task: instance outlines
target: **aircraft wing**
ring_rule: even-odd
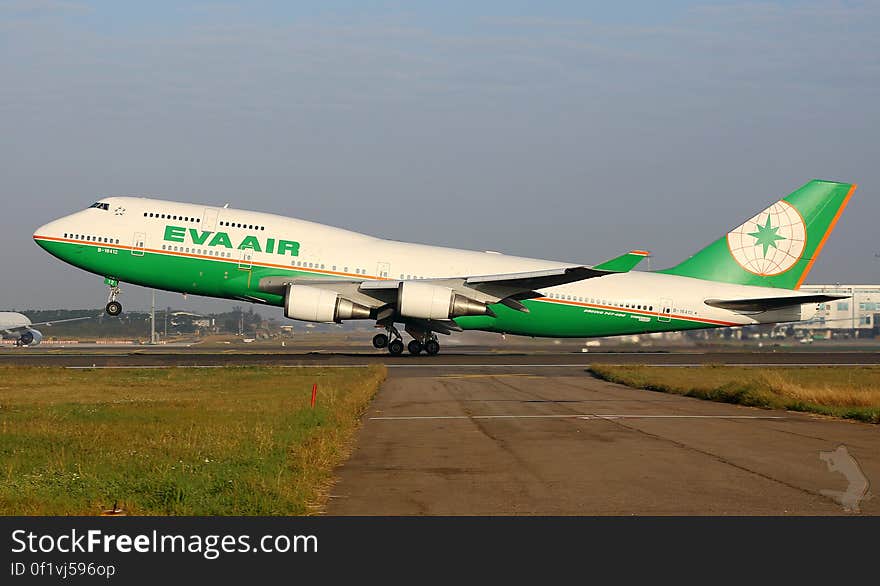
[[[775,297],[730,299],[726,300],[720,299],[707,299],[703,302],[708,306],[737,311],[767,311],[805,304],[820,303],[850,298],[846,295],[808,294],[806,295],[794,295]]]
[[[32,329],[36,326],[51,326],[54,324],[76,321],[87,319],[91,319],[91,315],[85,317],[69,318],[67,319],[33,323],[29,322],[12,325],[0,326],[0,333],[11,335],[16,334],[21,334]],[[22,318],[27,319],[23,315]]]
[[[515,273],[416,280],[421,283],[428,283],[447,288],[472,299],[486,303],[502,303],[522,312],[526,308],[518,301],[541,296],[536,290],[616,273],[618,271],[602,270],[582,265],[572,265],[543,270]],[[372,307],[379,307],[395,302],[402,281],[393,279],[371,280],[361,280],[310,278],[266,277],[259,281],[260,290],[282,295],[285,286],[293,284],[310,286],[334,291],[351,300]]]
[[[28,330],[30,326],[14,326],[12,327],[8,327],[0,328],[0,333],[6,334],[10,334],[22,333]]]
[[[634,268],[647,257],[650,256],[650,252],[642,250],[633,250],[624,254],[594,266],[593,268],[598,269],[615,271],[620,272],[628,272]]]
[[[83,317],[70,318],[59,320],[55,320],[35,323],[31,323],[30,326],[50,326],[61,323],[77,321],[88,319],[92,319],[94,316],[85,316]],[[23,328],[27,330],[27,327]]]

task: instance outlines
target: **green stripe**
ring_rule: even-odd
[[[146,287],[220,298],[257,298],[270,305],[283,306],[283,296],[258,290],[259,279],[272,276],[289,277],[320,277],[326,275],[316,272],[254,265],[249,269],[241,269],[237,260],[193,258],[170,254],[146,252],[140,257],[127,250],[95,245],[38,240],[38,244],[53,255],[66,262],[95,274]],[[673,318],[661,322],[651,315],[646,322],[639,320],[640,314],[617,308],[607,309],[561,303],[550,300],[525,300],[529,313],[515,311],[501,304],[491,306],[497,317],[481,316],[465,317],[454,320],[465,330],[478,330],[541,337],[588,337],[647,333],[717,327],[717,324]]]

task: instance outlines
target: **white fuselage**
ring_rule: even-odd
[[[579,264],[386,240],[316,223],[267,213],[133,197],[108,197],[99,201],[108,204],[106,209],[90,208],[49,223],[37,229],[34,236],[80,243],[84,246],[142,248],[152,253],[166,255],[184,255],[212,262],[292,269],[319,277],[369,279],[420,279],[513,273],[572,266]],[[545,289],[541,300],[550,303],[578,303],[588,307],[639,307],[647,315],[661,316],[663,311],[675,317],[723,326],[807,319],[799,309],[751,314],[711,307],[703,303],[708,298],[754,298],[779,296],[793,293],[786,290],[730,284],[656,273],[635,271],[591,279]],[[199,244],[191,236],[191,229],[195,234],[224,232],[228,235],[233,247],[209,246],[209,238]],[[298,242],[297,256],[266,250],[268,238],[273,239],[273,247],[283,240]],[[262,250],[239,250],[236,245],[249,234],[256,234]],[[168,241],[168,224],[183,227],[182,241]]]

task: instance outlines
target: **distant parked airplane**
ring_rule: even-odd
[[[45,322],[33,323],[24,314],[13,312],[0,312],[0,334],[7,335],[17,336],[16,346],[34,346],[39,344],[42,340],[43,336],[41,332],[32,327],[45,325],[48,326],[59,323],[89,319],[91,317],[82,317],[51,321]]]
[[[412,354],[440,352],[437,335],[470,329],[543,337],[589,337],[797,321],[813,316],[817,303],[846,297],[797,292],[856,187],[852,184],[815,180],[767,207],[675,267],[651,272],[629,272],[648,253],[636,252],[593,266],[391,241],[315,223],[266,213],[130,197],[106,197],[88,208],[39,227],[33,237],[40,246],[63,261],[103,277],[110,290],[106,313],[120,315],[119,282],[124,281],[152,288],[283,306],[286,317],[313,322],[338,322],[349,319],[371,319],[386,332],[375,335],[373,345],[399,355],[405,348],[396,324],[402,323],[412,339],[407,347]],[[673,216],[668,219],[670,229],[681,231]],[[450,218],[424,218],[425,222],[450,222]],[[706,219],[711,218],[711,203],[706,203]],[[535,234],[523,232],[523,239],[538,238]],[[601,221],[621,222],[623,218],[608,218]],[[673,211],[673,196],[665,195]]]

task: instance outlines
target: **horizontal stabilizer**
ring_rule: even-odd
[[[624,254],[594,266],[594,269],[606,270],[618,272],[628,272],[637,266],[641,262],[651,254],[647,251],[639,250],[633,250]]]
[[[846,298],[850,296],[842,295],[813,294],[815,295],[797,295],[776,297],[733,299],[726,300],[718,299],[706,299],[704,303],[710,306],[735,311],[767,311],[805,304],[822,303]]]

